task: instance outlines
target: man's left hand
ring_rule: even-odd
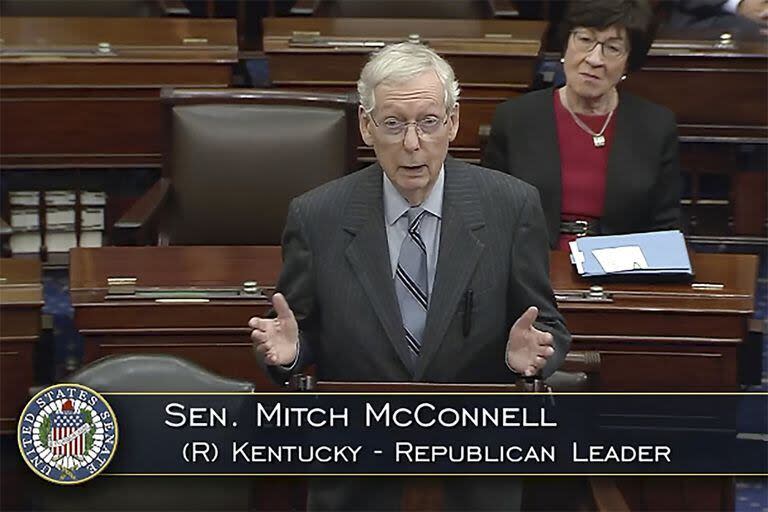
[[[517,372],[525,376],[532,376],[539,372],[545,365],[548,358],[554,354],[552,334],[536,329],[533,325],[538,315],[538,308],[530,306],[514,324],[510,330],[506,350],[506,359],[508,366]]]

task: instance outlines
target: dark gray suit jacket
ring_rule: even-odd
[[[539,307],[538,328],[553,333],[556,352],[542,374],[549,375],[561,364],[570,345],[570,336],[555,305],[548,275],[548,250],[543,216],[535,188],[503,173],[474,166],[449,158],[445,163],[445,185],[439,256],[420,358],[414,365],[408,354],[392,276],[383,215],[382,170],[377,164],[308,192],[291,202],[283,239],[284,263],[277,289],[284,293],[299,322],[301,337],[299,369],[314,361],[319,379],[353,381],[408,381],[482,383],[512,382],[514,377],[505,364],[505,350],[509,329],[517,318],[531,305]],[[348,480],[318,479],[310,484],[310,509],[375,509],[390,510],[399,508],[399,482],[368,478],[351,485]],[[520,488],[516,480],[475,479],[460,486],[449,485],[448,508],[494,510],[519,508]],[[474,298],[471,330],[465,338],[462,329],[464,293],[471,288]]]
[[[617,234],[679,228],[681,183],[677,128],[674,115],[670,110],[628,93],[622,92],[618,109],[615,114],[615,128],[608,163],[604,213],[600,221],[600,234]],[[561,163],[553,99],[553,90],[551,88],[533,92],[503,103],[497,108],[493,119],[490,137],[483,160],[484,166],[504,171],[533,185],[539,190],[548,228],[550,245],[554,248],[558,244],[561,213]]]

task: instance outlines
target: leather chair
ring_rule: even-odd
[[[515,18],[520,15],[516,4],[510,0],[392,0],[383,2],[352,0],[298,0],[291,9],[291,14],[303,16],[334,17],[399,18],[477,19],[490,18]]]
[[[274,90],[204,89],[197,90],[166,89],[161,92],[166,122],[162,177],[115,225],[117,238],[136,238],[154,225],[158,233],[151,242],[166,245],[279,245],[289,201],[304,192],[343,175],[355,167],[357,136],[357,96],[346,94],[321,94]]]
[[[164,16],[189,16],[190,12],[181,0],[70,0],[66,1],[56,0],[0,0],[0,15],[4,16],[45,17],[141,17]]]
[[[81,384],[101,392],[254,392],[254,383],[237,380],[217,375],[197,365],[179,357],[160,354],[129,354],[104,357],[81,368],[70,375],[66,382]]]
[[[29,497],[31,508],[44,511],[122,511],[149,510],[176,511],[231,510],[236,511],[291,510],[294,491],[293,487],[278,479],[267,479],[219,477],[113,477],[102,475],[84,485],[72,490],[66,486],[54,486],[34,476],[25,492]],[[188,361],[174,356],[154,354],[129,354],[110,356],[94,361],[70,375],[64,382],[81,384],[100,392],[252,392],[255,386],[250,382],[235,380],[214,374]]]

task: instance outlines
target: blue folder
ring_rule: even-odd
[[[624,276],[634,275],[647,277],[656,276],[691,278],[693,273],[683,234],[677,230],[603,236],[589,236],[578,238],[571,244],[571,259],[580,275],[587,277],[609,276],[613,275]],[[628,248],[639,247],[645,264],[643,268],[636,266],[632,269],[616,271],[606,271],[593,251],[603,249]],[[636,248],[629,250],[637,252]]]

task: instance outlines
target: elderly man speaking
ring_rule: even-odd
[[[518,374],[548,376],[563,362],[571,338],[555,305],[548,274],[548,244],[544,218],[536,189],[508,175],[448,158],[449,142],[455,138],[459,125],[459,85],[449,64],[430,49],[412,42],[387,46],[369,59],[357,84],[360,97],[359,122],[363,141],[374,148],[378,162],[292,200],[283,237],[283,268],[273,300],[276,318],[250,318],[255,353],[282,379],[314,362],[320,380],[481,383],[513,382]],[[308,508],[334,510],[398,510],[400,480],[360,479],[356,482],[323,478],[311,482]],[[514,482],[477,478],[446,487],[446,508],[499,510],[520,508],[520,487]]]

